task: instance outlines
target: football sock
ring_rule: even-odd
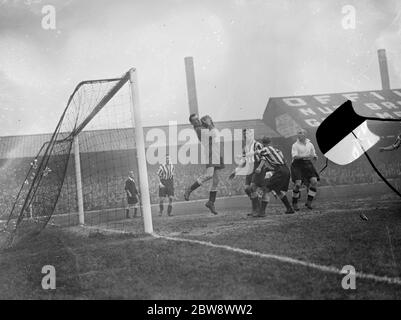
[[[261,204],[261,213],[264,213],[268,203],[267,201],[262,201]]]
[[[310,187],[308,193],[307,201],[309,202],[313,202],[312,201],[316,195],[317,189],[316,187]]]
[[[209,196],[209,201],[213,202],[214,203],[216,199],[217,191],[210,191]]]
[[[245,192],[249,198],[250,196],[251,198],[251,192],[252,194],[251,188],[252,187],[248,186],[245,188]]]
[[[199,187],[200,187],[200,185],[198,181],[197,181],[191,185],[190,190],[191,192],[195,190]]]
[[[292,201],[293,203],[297,203],[299,198],[300,198],[301,194],[299,188],[297,188],[297,187],[293,189],[292,194]]]
[[[253,211],[255,211],[257,208],[256,204],[254,200],[254,199],[251,198],[252,210]]]
[[[253,197],[251,198],[252,204],[252,209],[253,207],[255,212],[256,211],[259,209],[259,201],[258,197]]]
[[[287,209],[292,209],[292,208],[286,195],[284,195],[281,199],[281,200]]]

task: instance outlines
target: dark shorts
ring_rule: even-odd
[[[169,196],[173,197],[174,195],[174,183],[173,179],[169,180],[162,180],[161,182],[163,183],[164,187],[159,187],[159,197],[164,197]]]
[[[127,202],[129,205],[133,205],[138,203],[138,201],[137,197],[129,197],[128,195],[127,200]]]
[[[265,186],[265,176],[267,171],[264,167],[259,174],[255,172],[252,174],[252,178],[251,182],[254,186],[258,187],[262,187],[261,188]]]
[[[253,172],[252,174],[246,175],[245,178],[245,184],[246,186],[250,186],[252,181],[253,176]]]
[[[297,159],[292,162],[291,167],[291,178],[294,183],[296,180],[300,180],[304,183],[309,183],[310,178],[316,177],[318,181],[320,178],[311,160],[305,160]]]
[[[287,192],[288,190],[290,179],[290,171],[286,165],[282,165],[277,168],[274,172],[271,178],[265,180],[265,187],[270,190],[274,190],[277,194],[281,192],[282,191]]]

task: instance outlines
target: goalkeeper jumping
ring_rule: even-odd
[[[208,152],[207,159],[206,170],[191,186],[186,189],[184,196],[185,200],[188,201],[191,193],[198,188],[204,183],[209,180],[212,179],[209,195],[209,199],[205,205],[213,214],[218,214],[215,208],[215,203],[219,181],[219,170],[225,168],[223,158],[221,155],[220,137],[211,117],[207,115],[201,118],[200,121],[197,114],[191,114],[189,120],[193,127],[197,135],[199,140]]]

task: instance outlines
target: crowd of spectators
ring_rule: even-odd
[[[127,178],[127,170],[113,166],[111,170],[94,170],[88,174],[83,175],[84,210],[98,210],[125,206],[126,199],[124,185]],[[29,167],[29,161],[16,161],[14,162],[0,163],[0,219],[5,219],[9,213]],[[320,185],[341,185],[365,183],[373,183],[381,180],[367,162],[360,161],[357,163],[342,167],[330,164],[322,174]],[[66,213],[77,212],[77,200],[74,170],[68,170],[61,193],[58,199],[55,213]],[[204,165],[183,165],[177,164],[174,179],[176,201],[182,201],[185,188],[193,182],[204,170]],[[221,181],[218,191],[218,196],[229,196],[244,194],[244,177],[237,177],[232,180],[228,179],[230,172],[234,169],[234,165],[227,165],[221,173]],[[401,161],[397,158],[393,158],[385,163],[378,163],[378,168],[386,178],[401,178]],[[152,204],[158,202],[158,194],[159,180],[156,173],[158,166],[148,166],[148,179]],[[206,187],[197,189],[190,198],[197,199],[207,198],[209,189]],[[138,175],[135,176],[139,188]]]

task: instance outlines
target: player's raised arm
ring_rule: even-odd
[[[259,166],[255,169],[256,174],[257,173],[260,173],[262,169],[266,162],[266,161],[265,159],[261,159]]]

